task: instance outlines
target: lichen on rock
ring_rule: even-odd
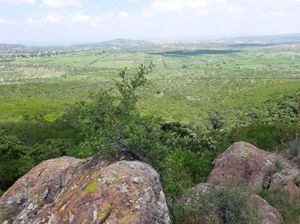
[[[250,144],[245,142],[238,142],[229,147],[219,158],[215,160],[213,169],[208,178],[208,182],[219,185],[242,185],[246,184],[250,186],[254,191],[259,192],[263,189],[264,180],[274,172],[276,168],[276,162],[279,158],[278,155],[261,150]]]
[[[33,169],[27,174],[16,182],[3,196],[0,200],[0,223],[30,223],[34,224],[47,223],[59,224],[62,223],[112,223],[149,223],[166,224],[170,223],[169,214],[164,194],[159,179],[159,175],[152,167],[145,163],[137,161],[117,161],[113,159],[105,159],[100,156],[96,156],[85,161],[75,159],[68,157],[45,161]]]

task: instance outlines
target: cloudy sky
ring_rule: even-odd
[[[0,0],[0,42],[11,43],[40,44],[61,44],[90,42],[120,38],[164,40],[171,39],[194,39],[206,37],[238,35],[258,35],[300,33],[300,0]]]

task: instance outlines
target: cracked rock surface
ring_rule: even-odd
[[[50,223],[56,224],[65,223],[88,223],[86,224],[95,223],[128,223],[137,224],[142,223],[165,224],[170,223],[169,214],[164,194],[159,180],[159,176],[155,170],[145,163],[137,161],[118,161],[114,158],[108,159],[103,159],[99,155],[84,161],[69,157],[64,157],[46,161],[35,167],[27,174],[18,180],[0,199],[0,223],[8,224],[27,223],[33,224]]]
[[[214,168],[210,174],[207,182],[219,185],[233,185],[240,186],[238,185],[248,184],[254,191],[259,192],[263,189],[264,180],[276,169],[276,162],[280,159],[278,155],[268,152],[261,150],[250,144],[245,142],[238,142],[229,147],[214,163]]]
[[[186,192],[178,198],[178,203],[193,207],[204,204],[205,196],[210,194],[213,189],[219,189],[233,187],[242,191],[245,187],[249,192],[250,197],[246,203],[257,210],[257,214],[261,223],[276,224],[283,224],[283,218],[279,211],[258,195],[263,189],[270,192],[277,191],[286,195],[299,203],[300,189],[299,185],[300,175],[300,169],[299,165],[292,162],[281,155],[264,151],[246,142],[237,142],[232,145],[214,161],[214,166],[208,178],[206,183],[201,183],[195,187]],[[207,217],[211,217],[212,223],[223,223],[219,220],[218,211],[213,211],[212,214],[206,214]]]

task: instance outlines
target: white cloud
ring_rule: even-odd
[[[0,0],[0,3],[15,4],[34,4],[37,2],[34,0]]]
[[[12,25],[19,24],[19,21],[17,20],[8,20],[1,18],[0,19],[0,24]]]
[[[207,7],[216,1],[219,2],[220,0],[154,0],[152,1],[152,5],[154,8],[161,9],[171,11],[179,10],[184,8],[195,9],[203,9]],[[223,3],[223,1],[227,1],[225,0],[221,0]]]
[[[279,5],[285,2],[282,0],[272,0],[277,2],[275,4],[271,4],[271,0],[267,0],[263,1],[259,0],[244,0],[244,2],[240,0],[152,0],[150,4],[140,13],[143,17],[144,14],[156,14],[155,12],[161,12],[165,11],[174,12],[181,12],[185,13],[189,16],[191,16],[190,11],[191,13],[195,12],[196,15],[204,16],[209,14],[213,12],[216,13],[227,13],[227,12],[235,14],[240,14],[250,10],[253,10],[258,8],[269,8],[273,5]],[[300,0],[289,0],[292,1],[300,1]],[[266,9],[267,13],[270,10]]]
[[[129,17],[129,13],[125,11],[120,11],[118,14],[119,17],[124,18],[128,18]]]
[[[38,22],[36,20],[31,17],[27,18],[27,23],[31,24],[35,24]]]
[[[199,8],[204,8],[208,6],[209,5],[209,1],[205,0],[190,0],[186,1],[187,3],[187,7],[196,9]]]
[[[257,7],[270,8],[278,6],[278,7],[282,7],[282,5],[287,5],[286,0],[263,0],[265,1],[257,0],[243,0],[245,1],[237,0],[151,0],[150,6],[148,4],[148,9],[156,10],[177,11],[186,9],[193,10],[205,10],[209,9],[216,10],[216,9],[224,11],[238,11],[241,9],[249,7],[253,8]],[[300,2],[300,0],[288,0],[291,2]]]
[[[141,17],[146,18],[150,18],[155,16],[155,14],[150,10],[146,8],[144,8],[140,14]]]
[[[50,15],[46,17],[46,21],[51,22],[62,22],[68,20],[68,18],[64,16],[60,15]]]
[[[86,15],[79,14],[77,15],[72,16],[71,20],[74,22],[79,23],[86,23],[91,21],[92,19],[91,17]]]
[[[43,0],[44,5],[50,7],[54,8],[69,7],[67,6],[71,7],[75,7],[79,8],[82,7],[82,0]]]
[[[100,25],[99,24],[102,20],[103,19],[99,16],[90,16],[82,14],[75,14],[73,15],[68,16],[58,15],[50,15],[46,17],[46,20],[43,20],[43,21],[55,23],[59,23],[63,22],[68,23],[82,24],[86,24],[94,26]]]
[[[152,6],[155,8],[171,11],[178,10],[182,8],[183,8],[185,0],[155,0],[152,2]]]
[[[99,25],[102,20],[102,17],[98,16],[90,16],[82,14],[76,14],[74,15],[70,18],[73,23],[87,24],[92,26],[96,26]]]

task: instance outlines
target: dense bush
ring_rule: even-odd
[[[300,127],[300,123],[296,121],[294,122],[286,122],[284,120],[268,124],[263,124],[261,120],[261,122],[256,122],[248,126],[243,127],[239,127],[232,130],[224,135],[225,139],[230,143],[238,141],[245,141],[265,150],[272,151],[277,151],[281,149],[284,143],[294,140],[298,133]]]
[[[78,139],[76,135],[76,130],[69,127],[67,123],[65,123],[63,119],[58,119],[53,122],[46,121],[40,117],[34,117],[28,118],[19,122],[6,122],[0,123],[0,136],[2,131],[4,135],[11,135],[15,136],[19,139],[26,145],[31,147],[37,144],[40,144],[44,142],[48,139],[73,139],[78,143]]]
[[[2,136],[0,139],[0,162],[1,160],[0,167],[0,189],[5,190],[13,184],[15,180],[26,173],[34,164],[32,160],[29,155],[30,150],[26,147],[23,144],[20,140],[13,136]]]
[[[204,200],[203,213],[205,215],[207,222],[210,222],[210,217],[206,214],[215,214],[221,222],[225,224],[241,224],[239,223],[250,224],[259,223],[257,215],[255,209],[251,203],[249,203],[250,199],[250,194],[246,191],[241,191],[240,189],[232,188],[216,188],[209,193]]]
[[[300,207],[299,202],[296,201],[300,199],[298,198],[292,198],[292,197],[288,195],[278,191],[272,192],[265,190],[260,195],[272,206],[278,209],[278,210],[281,214],[283,216],[284,222],[286,224],[294,224],[299,223],[300,211]]]
[[[30,156],[34,161],[36,163],[46,160],[68,155],[71,155],[75,147],[71,140],[59,139],[48,139],[44,143],[36,145],[35,145],[31,151]]]
[[[239,189],[227,187],[220,188],[214,188],[210,190],[208,194],[201,196],[201,204],[184,205],[186,204],[175,203],[170,207],[173,220],[175,224],[211,224],[215,223],[232,224],[260,224],[256,208],[251,204],[250,195],[251,195],[247,190],[243,189]]]
[[[290,143],[290,145],[288,153],[292,156],[300,156],[300,142],[298,138],[294,141],[295,142]]]

